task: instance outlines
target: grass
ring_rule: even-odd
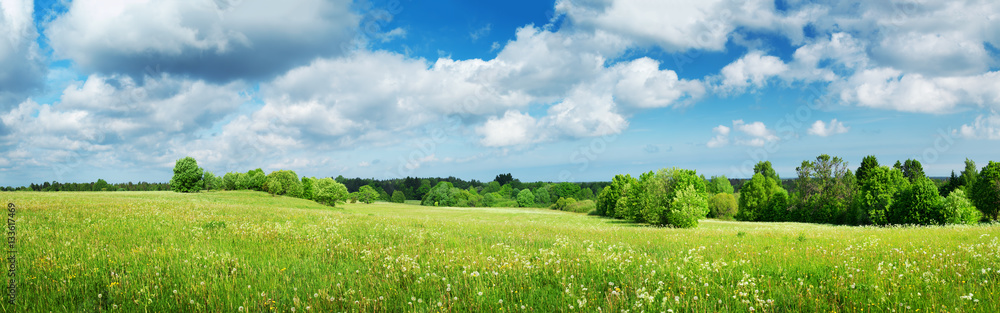
[[[18,287],[17,312],[120,311],[251,312],[489,311],[496,312],[620,311],[775,312],[1000,312],[1000,225],[880,228],[703,220],[697,229],[655,228],[575,213],[529,208],[441,208],[388,203],[348,204],[333,209],[308,201],[253,192],[224,192],[181,194],[167,192],[17,193],[0,194],[18,206]],[[4,312],[14,312],[3,292],[0,305]]]

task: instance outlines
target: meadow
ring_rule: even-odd
[[[530,208],[454,208],[382,203],[324,206],[311,201],[250,191],[186,193],[163,192],[5,192],[2,200],[17,204],[17,312],[185,311],[189,312],[723,312],[1000,312],[1000,224],[969,226],[898,227],[860,227],[791,223],[764,223],[703,220],[694,230],[654,227],[583,214]],[[0,298],[0,309],[14,312],[5,290]]]

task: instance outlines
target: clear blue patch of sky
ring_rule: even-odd
[[[476,58],[491,59],[497,51],[491,51],[493,42],[499,43],[501,48],[510,40],[515,38],[516,29],[532,23],[539,27],[547,23],[553,14],[554,1],[466,1],[454,0],[432,1],[405,1],[401,2],[401,10],[393,16],[392,21],[382,25],[382,31],[389,31],[398,27],[407,30],[406,39],[398,39],[388,43],[375,43],[374,48],[408,53],[413,57],[420,57],[430,60],[435,60],[443,53],[459,60]],[[373,1],[375,7],[392,1]],[[472,34],[478,34],[479,38],[473,38]],[[488,25],[490,31],[484,31]]]

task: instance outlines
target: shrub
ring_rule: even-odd
[[[404,203],[405,201],[405,194],[399,190],[395,190],[392,194],[391,199],[392,202],[397,203]]]
[[[705,217],[708,212],[708,204],[704,197],[692,185],[688,185],[687,187],[677,192],[670,206],[670,210],[667,214],[667,222],[674,227],[683,228],[692,228],[698,226],[698,220]]]
[[[960,189],[953,191],[944,199],[943,210],[944,219],[947,224],[966,224],[973,225],[978,223],[982,217],[981,213],[971,202],[965,195],[964,191]]]
[[[520,207],[530,207],[535,205],[535,196],[529,189],[525,189],[520,191],[517,195],[517,201]]]
[[[364,203],[369,204],[373,203],[379,196],[379,193],[370,185],[365,185],[360,188],[358,192],[358,200]]]
[[[536,196],[535,203],[538,204],[542,205],[549,204],[550,200],[550,196],[547,188],[542,187],[544,188],[539,188],[535,191],[534,192],[535,198]]]
[[[592,200],[581,200],[565,206],[563,209],[565,211],[579,213],[589,213],[596,210],[596,203]]]
[[[331,178],[327,177],[328,178],[316,179],[312,179],[313,186],[313,200],[319,203],[334,206],[335,206],[337,201],[343,201],[348,198],[348,194],[346,186],[340,183],[335,181]],[[355,203],[357,198],[352,198],[351,202]]]
[[[173,171],[174,175],[170,181],[171,190],[177,192],[197,192],[201,190],[202,186],[203,171],[197,164],[196,160],[190,157],[186,157],[176,161]]]
[[[938,225],[944,223],[943,208],[943,200],[940,196],[936,186],[929,178],[923,177],[916,177],[912,184],[898,195],[891,207],[889,219],[890,223],[895,224]]]
[[[303,194],[303,186],[297,175],[294,171],[286,170],[279,170],[273,172],[266,176],[264,190],[273,195],[285,195],[298,198],[301,198]]]
[[[559,198],[551,207],[550,205],[550,209],[557,210],[565,210],[567,206],[571,205],[577,202],[577,200],[573,198]]]
[[[724,219],[733,219],[737,212],[738,207],[736,199],[732,193],[717,193],[708,200],[709,210],[709,217]]]

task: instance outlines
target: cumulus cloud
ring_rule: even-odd
[[[483,136],[481,143],[485,146],[491,147],[506,146],[530,143],[535,142],[539,140],[540,135],[536,119],[527,114],[514,111],[507,111],[502,118],[491,117],[486,123],[476,129],[476,132]]]
[[[761,51],[751,51],[741,58],[726,66],[720,72],[720,85],[716,88],[723,93],[734,92],[734,91],[741,92],[749,87],[756,88],[760,88],[765,86],[769,78],[776,76],[788,71],[788,68],[783,61],[776,57],[763,55]]]
[[[819,120],[815,121],[812,125],[807,131],[808,134],[824,137],[837,134],[841,134],[849,132],[849,127],[845,127],[842,122],[841,122],[836,119],[832,119],[829,123]]]
[[[970,139],[977,139],[1000,140],[1000,114],[994,112],[989,115],[980,115],[970,124],[964,124],[958,129],[952,131],[952,133]]]
[[[713,148],[726,146],[731,142],[737,145],[757,147],[760,147],[769,142],[779,141],[779,138],[773,130],[767,128],[763,122],[757,121],[751,123],[747,123],[742,120],[733,120],[731,128],[723,125],[722,124],[712,129],[715,136],[706,143],[706,147]]]
[[[348,50],[352,37],[357,31],[360,18],[351,10],[351,1],[304,0],[295,5],[265,0],[223,1],[150,1],[133,0],[119,1],[80,0],[70,3],[67,11],[48,24],[45,31],[56,56],[70,59],[83,68],[100,73],[124,73],[136,78],[144,77],[151,69],[221,82],[239,79],[267,78],[305,64],[317,57],[338,55]]]
[[[0,1],[0,65],[0,108],[6,108],[11,101],[15,104],[21,100],[13,100],[28,91],[42,87],[43,82],[46,71],[44,64],[45,59],[40,53],[36,40],[38,36],[32,17],[34,11],[32,1],[12,0],[14,1]]]

